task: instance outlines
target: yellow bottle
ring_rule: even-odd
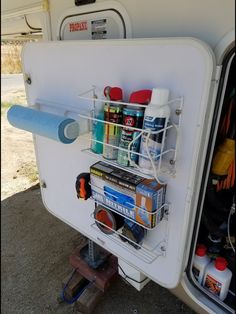
[[[231,163],[234,160],[235,156],[235,140],[233,139],[226,138],[222,144],[218,146],[216,153],[213,159],[212,166],[212,173],[216,175],[222,176],[228,174],[228,170]]]

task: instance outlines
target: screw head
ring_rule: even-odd
[[[28,85],[31,85],[32,81],[30,76],[27,75],[25,81]]]
[[[41,187],[44,188],[46,188],[47,187],[46,182],[42,181],[41,183]]]

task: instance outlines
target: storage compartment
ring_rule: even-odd
[[[199,228],[197,229],[196,234],[197,244],[205,245],[208,258],[204,257],[204,252],[197,248],[197,257],[192,256],[191,269],[193,270],[191,276],[196,286],[212,300],[224,308],[233,313],[235,309],[235,233],[236,229],[235,220],[235,83],[233,74],[235,73],[235,56],[232,51],[228,56],[223,69],[224,80],[221,83],[221,100],[219,99],[215,112],[214,125],[212,125],[212,135],[208,150],[208,156],[212,156],[206,162],[206,173],[210,171],[202,185],[207,187],[204,196],[202,196],[203,202]],[[204,263],[208,264],[207,268],[204,267],[205,276],[201,274]],[[222,263],[219,267],[219,257],[223,257],[226,261],[222,260]],[[231,279],[227,277],[230,271],[232,275]],[[196,250],[196,245],[193,249],[193,255]],[[208,263],[213,262],[212,268]],[[200,282],[200,276],[202,279],[201,284]],[[199,202],[201,204],[201,195]],[[223,291],[227,288],[227,292]],[[226,292],[226,297],[223,296]]]
[[[126,30],[125,26],[124,21],[121,15],[115,10],[109,9],[111,10],[103,10],[94,12],[73,14],[65,17],[59,27],[59,40],[81,40],[90,39],[94,40],[101,39],[105,39],[126,38]]]

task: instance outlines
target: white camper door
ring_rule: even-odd
[[[205,148],[209,129],[211,122],[209,118],[211,110],[208,105],[210,103],[215,65],[214,57],[209,47],[198,40],[187,38],[159,39],[49,42],[31,43],[26,45],[23,52],[24,73],[31,77],[31,84],[26,84],[28,105],[32,106],[38,103],[38,110],[46,111],[79,119],[81,136],[72,144],[67,145],[39,136],[34,137],[40,180],[46,184],[41,189],[44,204],[51,213],[143,273],[162,286],[173,289],[178,283],[183,270],[187,244],[196,209],[195,205],[198,194]],[[169,205],[169,214],[153,230],[148,229],[143,248],[138,250],[114,235],[109,236],[100,231],[93,222],[94,200],[81,201],[77,198],[75,187],[76,178],[78,174],[89,171],[89,167],[97,161],[96,157],[86,154],[82,150],[88,147],[88,122],[78,117],[78,113],[89,114],[94,102],[78,98],[78,95],[90,89],[94,85],[102,90],[106,86],[118,86],[123,89],[126,101],[131,92],[143,89],[151,89],[155,87],[169,88],[171,99],[183,97],[183,107],[179,132],[179,148],[175,168],[176,172],[174,176],[163,176],[167,183],[166,201]]]

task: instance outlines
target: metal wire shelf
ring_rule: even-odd
[[[165,256],[166,252],[166,247],[167,243],[165,239],[164,239],[158,243],[154,246],[151,246],[147,244],[145,240],[142,244],[139,244],[135,242],[123,235],[120,229],[119,230],[115,230],[109,227],[103,223],[95,219],[93,214],[92,212],[91,217],[96,221],[90,225],[92,228],[101,233],[107,238],[111,240],[127,251],[141,260],[146,263],[150,264],[159,257],[161,256]],[[99,224],[105,227],[107,228],[105,229],[110,229],[111,233],[107,234],[101,231],[97,225],[98,224]],[[126,242],[122,241],[124,240],[128,242]]]
[[[81,122],[86,120],[91,122],[94,121],[119,127],[137,131],[139,132],[138,136],[129,143],[128,149],[112,145],[103,141],[99,141],[90,137],[87,149],[82,149],[82,152],[91,155],[97,159],[109,164],[125,170],[131,173],[139,175],[145,178],[154,178],[161,184],[165,183],[165,177],[174,177],[176,173],[176,168],[175,168],[179,146],[180,139],[181,117],[184,101],[183,97],[174,98],[166,104],[178,104],[178,108],[174,110],[174,114],[177,121],[175,123],[170,119],[168,124],[162,129],[158,131],[152,131],[148,129],[145,130],[124,125],[97,119],[91,116],[93,109],[96,105],[96,102],[100,102],[114,104],[123,106],[140,107],[147,107],[139,104],[114,101],[110,101],[106,99],[97,98],[95,93],[96,87],[94,87],[89,90],[82,93],[77,96],[82,100],[89,101],[90,105],[87,110],[88,114],[83,114],[78,112],[78,107],[68,104],[59,104],[43,99],[37,99],[34,107],[39,111],[41,106],[49,107],[49,108],[54,109],[57,104],[61,111],[66,116],[72,115],[73,118]],[[115,149],[127,152],[129,162],[132,154],[143,157],[151,161],[151,169],[140,168],[138,164],[134,164],[131,166],[121,166],[117,161],[104,158],[101,154],[94,153],[90,148],[91,146],[91,142],[96,142],[106,146],[115,148]],[[148,147],[149,140],[150,136],[163,132],[163,139],[160,154],[156,155],[150,153]],[[146,134],[147,138],[146,145],[146,149],[147,155],[137,152],[131,151],[131,146],[141,135]],[[173,147],[165,147],[166,141],[166,131],[175,130],[175,139]],[[83,95],[87,95],[92,92],[92,96],[88,97]]]
[[[90,148],[84,149],[83,152],[91,155],[97,159],[106,163],[135,174],[148,178],[154,178],[161,184],[166,183],[159,177],[164,176],[175,176],[176,171],[175,166],[179,144],[179,132],[181,124],[181,116],[183,105],[183,97],[179,97],[169,101],[167,104],[179,103],[179,107],[174,111],[178,121],[175,123],[170,120],[163,129],[157,131],[153,131],[149,129],[143,129],[106,121],[87,115],[77,113],[80,118],[86,119],[91,122],[95,121],[106,125],[110,125],[135,131],[140,133],[129,143],[128,149],[106,143],[107,142],[97,140],[91,137],[90,141],[122,151],[127,152],[129,162],[131,163],[131,154],[134,155],[141,156],[147,159],[151,162],[151,169],[140,168],[139,165],[133,163],[132,166],[122,166],[117,161],[104,158],[101,154],[94,153]],[[105,99],[96,97],[96,87],[94,87],[89,90],[81,93],[78,97],[83,100],[89,101],[95,109],[95,107],[97,102],[124,106],[139,107],[147,107],[143,105],[121,101],[112,101]],[[157,155],[151,154],[148,147],[150,136],[160,134],[158,133],[163,133],[163,137],[160,154]],[[131,151],[132,144],[140,138],[144,133],[147,139],[145,144],[147,155],[137,152]],[[165,147],[166,141],[166,132],[171,129],[174,129],[176,134],[175,139],[174,147]],[[91,97],[84,96],[90,93],[92,93]]]
[[[111,201],[115,206],[117,209],[114,208],[105,203],[107,198],[105,196],[105,201],[104,201],[104,197],[101,192],[102,192],[102,189],[90,183],[91,188],[92,190],[92,194],[91,198],[98,204],[103,206],[108,209],[137,224],[147,230],[152,230],[157,227],[165,215],[165,219],[167,220],[169,211],[169,206],[171,206],[167,203],[166,203],[162,205],[154,211],[152,212],[147,211],[146,209],[136,205],[126,202],[126,207],[123,203],[122,205],[115,201]],[[155,219],[155,223],[153,223],[153,227],[150,227],[144,224],[140,223],[134,218],[130,217],[129,215],[124,213],[125,212],[133,214],[134,217],[136,213],[142,214],[149,218],[152,223]],[[111,194],[112,198],[114,195],[108,192],[105,193],[107,194]],[[103,201],[98,200],[100,199],[103,200]],[[132,207],[127,207],[130,206]]]

